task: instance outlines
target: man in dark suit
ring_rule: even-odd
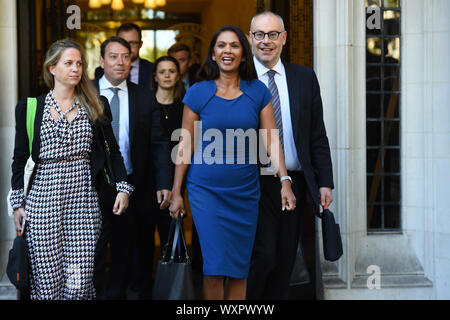
[[[323,120],[323,113],[319,85],[313,69],[282,62],[280,56],[287,37],[282,18],[271,12],[264,12],[255,16],[251,22],[250,39],[254,56],[255,66],[259,79],[267,85],[273,96],[272,102],[277,126],[280,131],[280,140],[283,147],[288,173],[292,180],[292,187],[297,199],[297,209],[292,212],[282,211],[280,195],[281,183],[276,175],[261,175],[261,187],[260,214],[248,280],[247,295],[249,299],[288,299],[290,277],[294,263],[301,230],[303,210],[308,198],[312,199],[310,204],[316,214],[320,212],[319,201],[322,206],[332,202],[333,176],[329,145]]]
[[[142,33],[140,27],[133,23],[127,23],[122,25],[117,29],[116,33],[117,37],[119,37],[127,41],[130,45],[132,54],[131,55],[131,69],[128,80],[134,83],[142,86],[146,88],[150,88],[151,76],[154,64],[147,60],[139,58],[139,51],[143,44],[142,37]],[[103,68],[100,66],[95,69],[95,79],[99,79],[103,76],[104,72]]]
[[[168,206],[171,195],[170,191],[172,180],[172,167],[169,149],[169,141],[164,136],[160,123],[160,112],[150,105],[150,91],[127,80],[131,61],[131,49],[129,43],[120,37],[111,37],[102,44],[100,63],[104,71],[104,76],[94,82],[100,94],[106,97],[110,104],[112,116],[112,127],[122,155],[130,183],[136,188],[130,200],[129,209],[121,216],[113,216],[109,210],[103,210],[103,229],[97,248],[95,281],[97,294],[102,296],[105,284],[105,254],[107,241],[111,242],[111,258],[105,298],[114,299],[123,299],[127,288],[131,262],[131,257],[135,243],[136,235],[136,225],[140,225],[143,230],[150,222],[150,214],[156,200],[162,209]],[[145,283],[150,284],[152,275],[147,272],[146,276],[150,277]],[[104,208],[110,206],[104,203]],[[147,237],[154,237],[150,233]]]
[[[174,58],[178,61],[180,68],[180,76],[183,83],[186,91],[194,84],[197,80],[196,74],[199,68],[199,64],[193,64],[191,57],[191,49],[185,44],[179,42],[172,45],[168,50],[168,55]]]

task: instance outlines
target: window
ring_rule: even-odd
[[[366,139],[367,183],[367,228],[369,232],[378,232],[401,231],[401,220],[400,207],[401,202],[400,155],[401,147],[400,142],[401,122],[400,107],[401,95],[400,88],[401,52],[400,48],[401,36],[401,13],[400,0],[366,0],[366,7],[379,7],[380,28],[370,29],[366,27]],[[367,13],[368,20],[374,13]]]

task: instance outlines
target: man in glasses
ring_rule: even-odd
[[[312,69],[284,62],[280,58],[287,36],[282,17],[270,12],[264,12],[255,16],[252,20],[249,33],[258,78],[268,87],[272,94],[272,104],[274,111],[274,116],[285,157],[286,165],[297,201],[297,207],[293,212],[282,211],[280,192],[281,188],[280,178],[275,175],[261,175],[261,194],[258,224],[247,287],[247,299],[271,300],[288,299],[289,283],[296,256],[302,222],[314,231],[314,222],[302,219],[305,204],[310,205],[315,214],[319,214],[320,206],[332,203],[333,176],[329,145],[323,120],[323,112],[318,81]],[[308,196],[313,200],[308,204],[306,200]],[[316,248],[313,240],[312,254]]]
[[[124,23],[117,29],[116,34],[119,37],[125,40],[130,44],[131,50],[131,66],[130,73],[128,79],[129,80],[134,83],[145,87],[149,89],[150,85],[151,76],[153,68],[153,63],[147,60],[143,59],[139,57],[139,51],[143,44],[142,38],[142,34],[141,30],[139,26],[133,23]],[[95,78],[98,79],[103,76],[103,69],[99,66],[95,71]]]

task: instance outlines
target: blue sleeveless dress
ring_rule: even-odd
[[[243,94],[231,100],[216,96],[217,86],[213,80],[197,83],[188,90],[183,101],[192,111],[199,115],[200,120],[196,127],[194,154],[187,175],[187,183],[188,197],[194,221],[199,237],[203,260],[203,275],[226,276],[239,279],[247,278],[249,270],[251,255],[257,226],[258,206],[260,195],[257,160],[258,130],[261,110],[269,103],[272,97],[266,86],[258,80],[240,81],[240,88]]]

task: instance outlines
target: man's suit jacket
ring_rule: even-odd
[[[151,99],[151,95],[150,91],[127,80],[128,91],[129,111],[129,139],[131,160],[133,168],[133,179],[132,183],[135,188],[134,194],[136,199],[137,209],[140,213],[147,214],[150,212],[156,198],[155,194],[156,190],[166,189],[170,190],[172,185],[172,173],[173,169],[170,157],[169,142],[165,137],[161,126],[160,115],[160,111],[150,104]],[[93,81],[95,86],[99,92],[99,79]]]
[[[139,67],[138,85],[145,87],[147,89],[149,89],[152,76],[152,73],[154,65],[153,63],[145,59],[140,58]],[[102,67],[100,66],[95,69],[95,80],[99,79],[104,75],[104,71]]]
[[[320,209],[320,205],[319,187],[326,187],[334,188],[333,181],[332,165],[329,144],[323,120],[323,110],[319,84],[316,75],[312,69],[301,66],[283,62],[285,68],[289,95],[290,110],[294,139],[297,151],[297,155],[303,170],[309,193],[313,201],[313,210],[317,215]]]
[[[192,64],[188,71],[189,87],[194,86],[192,85],[199,81],[197,78],[197,73],[200,67],[200,65],[198,64]]]

